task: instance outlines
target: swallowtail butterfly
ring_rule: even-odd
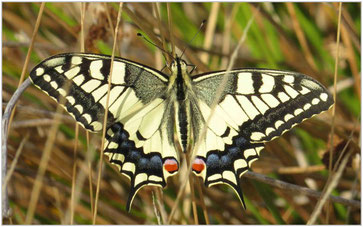
[[[179,172],[180,158],[174,138],[177,137],[183,151],[196,149],[196,157],[191,164],[193,173],[203,178],[206,187],[222,183],[232,186],[244,206],[239,179],[249,168],[253,161],[257,160],[265,143],[279,136],[300,122],[330,108],[333,103],[332,97],[320,83],[305,75],[286,71],[263,69],[236,69],[229,72],[223,71],[210,72],[193,76],[188,73],[186,62],[177,57],[171,64],[171,76],[149,67],[123,58],[115,58],[113,68],[109,99],[107,128],[104,154],[108,156],[111,163],[117,166],[120,172],[132,180],[127,206],[128,211],[135,195],[140,188],[147,185],[166,187],[167,178]],[[83,127],[92,132],[102,132],[108,87],[108,79],[110,72],[111,56],[77,53],[67,53],[53,56],[38,64],[30,73],[30,80],[40,89],[59,102],[61,97],[65,98],[65,108]],[[194,146],[206,124],[219,86],[227,75],[225,86],[206,129],[206,133],[198,147]]]

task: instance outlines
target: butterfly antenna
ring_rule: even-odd
[[[188,43],[191,43],[196,37],[200,32],[207,20],[203,20],[198,30],[194,36],[193,37]],[[184,54],[187,48],[188,47],[185,47],[180,57],[181,58]]]
[[[141,37],[146,41],[160,50],[164,53],[166,53],[171,59],[175,60],[173,56],[168,52],[162,48],[155,44],[151,41],[146,38],[143,34],[139,33],[136,34],[140,37]]]

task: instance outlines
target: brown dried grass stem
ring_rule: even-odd
[[[298,193],[312,197],[316,198],[320,197],[322,193],[308,188],[288,183],[275,179],[269,177],[261,174],[249,171],[242,176],[252,179],[265,183],[282,190],[287,191],[288,191],[295,194]],[[336,196],[330,196],[328,197],[330,201],[339,203],[344,205],[349,206],[356,208],[360,208],[360,201],[344,199],[344,198]]]
[[[104,119],[103,124],[102,138],[100,150],[99,170],[98,174],[96,191],[95,198],[95,202],[93,219],[92,223],[96,225],[97,209],[99,194],[99,190],[101,181],[101,177],[103,160],[103,153],[104,145],[106,130],[108,111],[111,83],[112,79],[113,65],[114,61],[117,38],[119,23],[121,19],[121,15],[123,3],[121,2],[119,5],[119,7],[116,26],[115,29],[115,36],[113,44],[112,54],[111,57],[110,74],[108,78],[108,88],[106,102]]]
[[[39,198],[40,192],[42,186],[43,180],[44,175],[47,168],[48,163],[56,137],[56,136],[61,119],[60,119],[59,115],[56,115],[54,119],[54,124],[52,125],[48,135],[49,135],[46,142],[39,165],[39,167],[38,171],[32,191],[26,217],[25,224],[31,224],[34,216],[36,206]],[[56,113],[61,113],[63,110],[62,104],[64,104],[66,100],[62,97],[60,100],[60,105],[57,105]],[[66,91],[68,91],[69,87],[69,84],[64,85]]]
[[[43,13],[45,5],[45,2],[42,2],[39,10],[38,15],[33,32],[30,43],[25,60],[22,70],[22,72],[19,80],[18,87],[23,83],[28,66],[30,58],[31,53],[33,49],[35,38],[38,31],[41,20]],[[15,107],[11,114],[8,127],[10,128],[15,112],[16,111],[16,107]]]

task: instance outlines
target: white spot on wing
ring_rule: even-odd
[[[328,98],[328,94],[324,93],[323,92],[320,96],[320,99],[324,101],[324,102],[327,101]]]
[[[130,172],[135,173],[135,164],[134,164],[130,162],[126,162],[126,164],[125,162],[122,168],[122,170],[127,171],[132,171]]]
[[[35,71],[37,76],[41,76],[44,72],[44,68],[40,67],[35,70],[37,71]]]
[[[95,102],[96,102],[101,99],[101,98],[107,94],[108,88],[108,84],[105,84],[99,87],[99,88],[92,92],[93,98],[94,96]]]
[[[66,99],[71,105],[74,105],[75,104],[75,100],[74,97],[70,96],[67,96]]]
[[[93,126],[94,131],[98,131],[102,129],[102,124],[99,122],[96,121],[91,124],[91,126]]]
[[[275,131],[275,129],[271,127],[268,127],[265,132],[266,135],[268,135],[274,131]]]
[[[149,176],[148,180],[151,181],[162,182],[162,178],[159,177],[155,175],[150,175],[152,176]]]
[[[294,82],[294,77],[290,75],[287,75],[283,77],[283,81],[287,83],[291,83],[290,84]]]
[[[282,124],[283,126],[284,122],[280,120],[277,120],[275,123],[275,128],[278,129]]]
[[[71,63],[74,65],[78,65],[82,63],[82,58],[78,56],[73,56],[71,60]]]
[[[64,75],[69,79],[71,79],[75,77],[80,71],[80,67],[78,66],[76,67],[74,67],[65,72]]]
[[[312,81],[307,79],[303,79],[301,82],[302,85],[313,90],[321,90],[321,87],[316,83]]]
[[[286,122],[294,117],[292,114],[286,114],[284,118],[285,123]]]
[[[62,69],[62,65],[58,66],[54,68],[58,73],[62,73],[65,71]]]
[[[278,98],[282,101],[280,102],[284,102],[283,103],[289,100],[291,98],[284,92],[279,92],[278,94]]]
[[[261,113],[262,114],[264,114],[269,108],[263,101],[256,96],[251,96],[251,98],[254,104]]]
[[[85,91],[85,92],[90,93],[94,90],[100,86],[101,82],[101,81],[93,79],[90,80],[83,84],[81,88]]]
[[[45,62],[44,65],[45,65],[51,68],[55,68],[54,67],[59,65],[64,64],[64,62],[65,58],[63,57],[57,57],[52,59],[51,59]]]
[[[101,60],[95,60],[90,63],[90,74],[93,78],[101,80],[103,80],[105,75],[102,74],[101,71],[100,71],[103,65],[103,61]]]
[[[46,82],[50,82],[51,81],[51,77],[47,74],[46,73],[43,77],[43,78]]]
[[[58,88],[58,84],[54,81],[52,81],[51,83],[50,81],[50,86],[51,84],[52,88],[57,89]]]
[[[296,116],[303,112],[303,111],[300,107],[298,110],[297,108],[294,112],[295,117]]]
[[[247,167],[247,162],[243,159],[236,159],[238,160],[234,161],[234,168],[237,172],[238,169],[245,168]]]
[[[212,175],[208,177],[208,181],[212,181],[217,180],[222,178],[221,174],[216,174]]]
[[[82,115],[86,120],[88,124],[90,124],[92,120],[91,116],[89,115],[91,114],[85,114],[83,115]],[[115,142],[110,142],[113,143]]]
[[[302,85],[302,90],[299,91],[300,93],[304,95],[310,92],[310,90],[303,86]]]
[[[147,174],[145,173],[139,173],[141,174],[137,174],[135,178],[135,182],[134,184],[135,186],[147,180]]]
[[[125,83],[124,79],[125,75],[125,63],[120,62],[116,61],[114,61],[113,66],[112,78],[111,79],[112,84],[123,84]]]
[[[246,115],[242,109],[242,108],[231,95],[227,95],[223,101],[219,104],[223,109],[233,120],[236,124],[240,126],[241,125],[245,122],[249,120],[247,115]]]
[[[271,92],[275,84],[275,80],[272,76],[266,75],[262,75],[262,84],[259,90],[260,93],[264,93]]]
[[[112,88],[109,95],[109,103],[108,108],[110,108],[110,107],[121,94],[123,87],[119,86],[116,86]],[[107,92],[106,90],[106,94],[103,97],[99,102],[99,103],[103,105],[104,108],[106,108]],[[97,98],[99,97],[95,97],[95,99]],[[92,93],[93,95],[95,94],[93,93]],[[108,84],[107,85],[108,87]]]
[[[223,178],[232,182],[235,184],[237,184],[235,174],[231,171],[224,171],[222,174]]]
[[[123,154],[115,153],[114,152],[114,156],[112,158],[113,160],[117,160],[122,162],[123,163],[125,159],[125,156]],[[119,166],[118,164],[117,166]]]
[[[64,89],[60,88],[58,90],[59,94],[63,96],[64,98],[66,95],[66,91]]]
[[[243,96],[237,96],[237,99],[245,112],[249,117],[250,119],[254,119],[256,116],[260,114],[258,111],[248,99],[247,97]]]
[[[243,154],[246,159],[247,159],[251,156],[257,155],[256,154],[256,153],[254,149],[252,148],[250,149],[244,150]]]
[[[269,94],[262,94],[261,97],[265,102],[266,103],[272,108],[273,108],[279,105],[280,103],[273,95]]]
[[[79,112],[81,115],[83,112],[83,106],[82,106],[78,104],[79,105],[75,105],[74,108],[76,108]]]
[[[239,73],[238,76],[238,89],[237,87],[238,93],[245,94],[253,94],[254,92],[253,81],[252,77],[252,73]]]
[[[264,147],[256,147],[255,149],[257,153],[258,157],[260,155],[260,151],[263,150]]]
[[[308,103],[306,104],[305,104],[303,108],[304,110],[308,110],[311,106],[312,105]]]
[[[298,96],[298,92],[294,90],[294,89],[287,85],[284,85],[284,87],[287,93],[293,98],[297,97]]]
[[[251,135],[251,139],[256,141],[260,140],[264,137],[266,136],[262,133],[260,132],[253,132]]]
[[[317,105],[320,101],[318,98],[314,98],[312,101],[313,106],[314,105]]]
[[[85,79],[83,75],[81,74],[79,75],[73,79],[74,83],[78,85],[79,86],[83,83]]]

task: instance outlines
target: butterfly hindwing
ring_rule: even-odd
[[[174,146],[173,136],[174,124],[173,119],[168,115],[173,115],[174,108],[164,101],[165,97],[164,93],[167,86],[168,78],[163,73],[143,65],[121,58],[114,58],[113,69],[109,98],[106,140],[104,153],[108,156],[111,163],[117,166],[120,172],[131,179],[131,189],[127,206],[129,210],[134,197],[138,190],[145,185],[154,185],[164,187],[166,183],[166,178],[178,172],[179,158]],[[64,97],[64,107],[79,123],[92,132],[101,132],[104,117],[108,87],[108,79],[110,72],[111,57],[103,55],[74,53],[55,55],[47,59],[36,66],[30,73],[30,78],[34,84],[58,102]]]
[[[210,108],[216,96],[219,85],[223,83],[222,93],[208,126],[206,136],[201,139],[201,148],[196,150],[196,160],[193,164],[193,172],[204,179],[206,186],[223,183],[232,187],[237,192],[243,204],[242,193],[239,186],[239,178],[251,165],[258,157],[265,143],[280,135],[302,121],[326,110],[333,104],[333,99],[326,89],[318,82],[304,75],[285,71],[257,69],[242,69],[231,71],[228,75],[224,72],[215,72],[198,75],[194,77],[196,99],[199,100],[199,108],[206,121],[211,112]],[[200,162],[205,166],[205,170],[197,166]],[[211,143],[216,145],[208,147]]]

